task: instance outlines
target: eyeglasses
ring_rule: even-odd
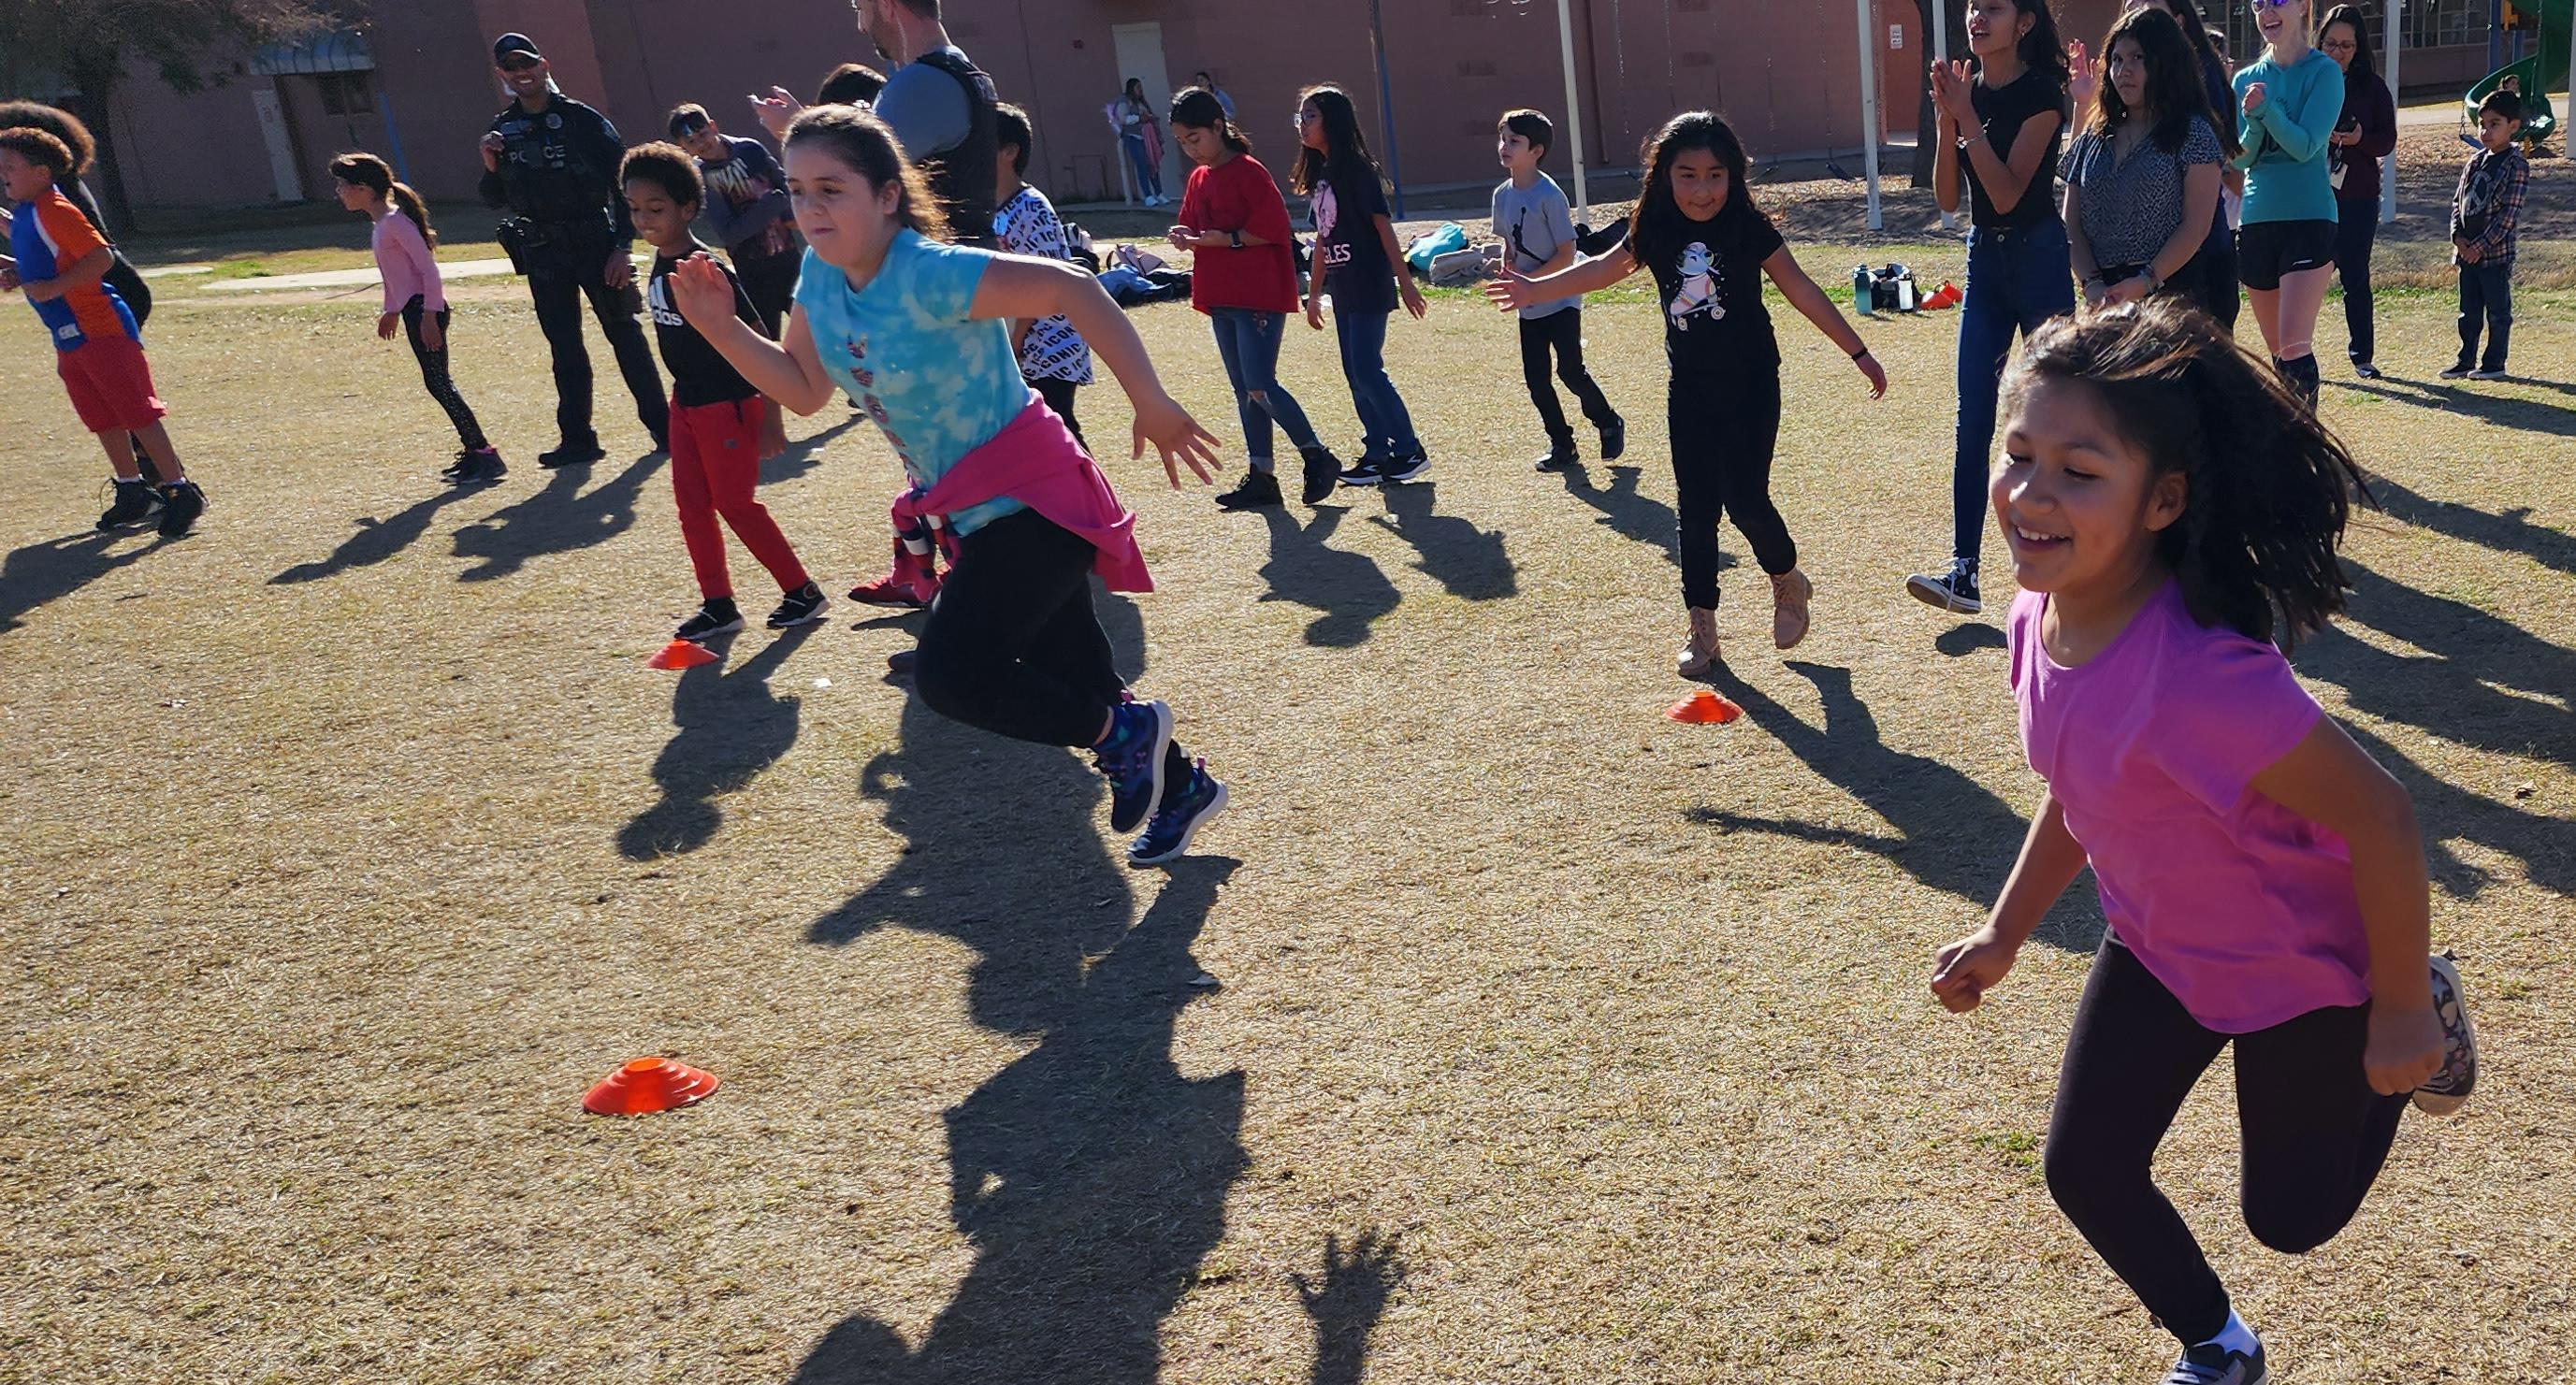
[[[2285,8],[2294,3],[2299,3],[2299,0],[2252,0],[2252,9],[2258,14],[2268,10]]]

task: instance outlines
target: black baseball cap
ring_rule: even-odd
[[[496,65],[506,65],[514,55],[542,61],[542,54],[533,40],[524,34],[513,32],[502,35],[493,45],[493,54]]]

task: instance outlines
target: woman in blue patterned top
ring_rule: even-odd
[[[2224,150],[2212,122],[2192,49],[2174,18],[2161,10],[2141,8],[2126,12],[2103,40],[2104,81],[2088,125],[2068,150],[2061,171],[2067,183],[2063,204],[2072,265],[2091,306],[2117,306],[2171,288],[2209,308],[2204,296],[2207,280],[2200,258],[2221,193]]]
[[[1135,328],[1088,274],[1071,265],[939,243],[940,213],[890,131],[874,114],[855,107],[815,107],[799,115],[784,140],[788,183],[809,251],[783,342],[771,343],[733,318],[729,286],[712,262],[686,262],[670,279],[682,314],[749,380],[784,406],[809,415],[846,390],[881,428],[912,483],[897,512],[943,522],[958,539],[958,556],[922,631],[913,670],[922,701],[941,714],[1014,739],[1092,749],[1111,786],[1113,831],[1145,830],[1128,852],[1131,865],[1156,865],[1182,855],[1195,831],[1224,807],[1227,791],[1173,741],[1171,708],[1128,696],[1090,602],[1095,568],[1117,589],[1149,590],[1127,514],[1089,456],[1023,380],[1008,323],[1065,316],[1124,387],[1134,408],[1133,457],[1154,445],[1175,488],[1183,462],[1204,482],[1212,480],[1214,438],[1163,390]]]

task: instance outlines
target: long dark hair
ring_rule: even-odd
[[[2372,53],[2369,23],[2365,12],[2355,4],[2341,3],[2328,10],[2316,31],[2320,39],[2326,28],[2337,23],[2346,24],[2352,29],[2356,43],[2356,51],[2346,74],[2347,86],[2360,79],[2376,79],[2376,72]]]
[[[95,137],[78,117],[60,108],[36,102],[19,100],[0,103],[0,129],[31,128],[53,135],[70,151],[72,164],[63,177],[76,179],[87,174],[93,163],[96,149]]]
[[[2178,472],[2186,478],[2185,513],[2158,535],[2158,555],[2174,572],[2194,621],[2266,640],[2279,628],[2288,644],[2317,631],[2344,608],[2352,585],[2335,557],[2355,493],[2369,497],[2359,470],[2346,448],[2266,369],[2242,351],[2211,318],[2168,297],[2053,321],[2034,334],[2003,379],[2003,397],[2009,413],[2038,379],[2080,382],[2093,390],[2129,442],[2147,456],[2154,476]]]
[[[1300,107],[1310,102],[1316,106],[1326,137],[1326,150],[1320,151],[1301,145],[1292,174],[1292,190],[1302,195],[1310,192],[1330,175],[1355,166],[1364,167],[1372,177],[1383,178],[1368,149],[1355,106],[1347,92],[1333,83],[1310,86],[1299,93]]]
[[[932,240],[945,240],[949,233],[946,218],[919,169],[911,163],[891,129],[868,108],[852,105],[821,105],[805,108],[789,125],[781,147],[788,152],[802,144],[821,147],[876,188],[893,181],[904,189],[895,214],[900,224]]]
[[[369,153],[352,151],[333,158],[327,169],[332,176],[341,181],[367,187],[378,196],[389,198],[396,210],[413,221],[427,244],[434,248],[438,239],[423,200],[415,190],[394,178],[390,166],[381,158]]]
[[[2010,0],[2018,14],[2033,17],[2032,28],[2020,38],[2016,53],[2026,68],[2043,73],[2057,91],[2063,94],[2068,84],[2069,72],[2064,47],[2047,0]]]
[[[1722,116],[1700,109],[1675,115],[1641,146],[1639,158],[1648,171],[1631,219],[1628,244],[1640,261],[1660,262],[1679,250],[1691,224],[1679,208],[1672,190],[1672,168],[1682,151],[1705,150],[1715,154],[1728,176],[1727,196],[1716,217],[1717,223],[1734,225],[1747,219],[1764,226],[1769,220],[1753,202],[1747,178],[1748,161],[1741,142]]]
[[[1182,127],[1214,129],[1228,150],[1239,155],[1252,153],[1252,142],[1226,114],[1222,104],[1209,88],[1193,87],[1182,92],[1175,98],[1168,114],[1168,123],[1175,128]]]
[[[2146,79],[2145,100],[2156,121],[2151,137],[2166,153],[2178,152],[2189,136],[2190,120],[2196,115],[2217,128],[2198,61],[2175,18],[2163,11],[2142,7],[2125,12],[2104,36],[2099,51],[2107,68],[2116,44],[2124,38],[2136,42],[2144,60]],[[2126,123],[2132,113],[2107,76],[2100,85],[2090,131],[2107,140]]]

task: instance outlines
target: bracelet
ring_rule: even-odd
[[[1854,362],[1872,358],[1872,354],[1865,344],[1859,351],[1851,353],[1851,358]]]

